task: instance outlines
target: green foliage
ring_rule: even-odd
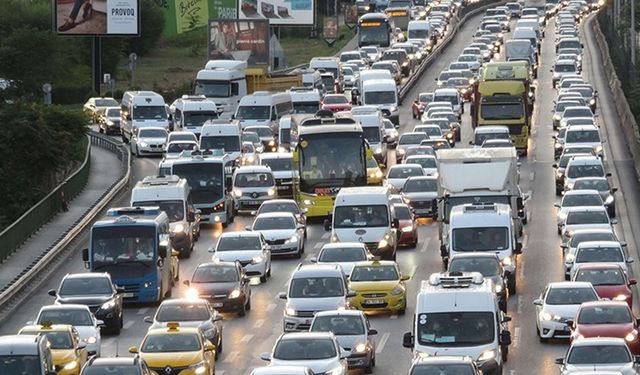
[[[149,52],[157,43],[163,31],[165,22],[164,15],[160,7],[155,6],[155,2],[152,0],[142,0],[140,4],[140,10],[141,26],[140,24],[141,36],[138,38],[130,38],[130,51],[135,52],[140,55],[143,55]]]

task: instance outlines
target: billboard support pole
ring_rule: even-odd
[[[101,36],[93,36],[92,43],[92,57],[93,91],[98,93],[99,96],[101,93]]]

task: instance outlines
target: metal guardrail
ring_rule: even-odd
[[[113,140],[96,132],[90,131],[89,137],[92,145],[96,145],[116,154],[121,163],[121,173],[120,178],[107,188],[100,198],[72,225],[70,229],[62,233],[58,239],[50,246],[42,251],[42,253],[34,258],[33,262],[28,266],[15,278],[0,290],[0,309],[11,302],[13,297],[19,292],[35,277],[50,264],[51,260],[55,258],[63,249],[85,229],[106,206],[122,189],[126,187],[131,177],[130,156],[130,151],[121,143]]]

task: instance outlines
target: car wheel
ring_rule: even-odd
[[[516,289],[516,277],[515,273],[511,273],[507,279],[507,287],[510,295],[515,295],[517,290]]]
[[[260,282],[262,283],[266,283],[267,279],[267,276],[265,275],[261,276],[260,277]]]
[[[502,361],[505,362],[509,361],[508,360],[508,346],[505,346],[500,349],[502,349],[501,352]]]
[[[246,315],[246,305],[243,306],[243,307],[238,310],[238,316],[243,317]]]
[[[266,271],[266,275],[267,277],[271,277],[271,265],[270,263],[268,270]]]
[[[301,250],[297,250],[299,251],[294,255],[294,258],[299,259],[300,259],[302,255],[302,251]]]
[[[249,295],[246,305],[246,309],[247,311],[251,310],[251,299]]]

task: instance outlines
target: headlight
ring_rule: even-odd
[[[635,341],[638,337],[638,331],[634,329],[634,330],[629,333],[625,336],[625,340],[628,342],[630,342]]]
[[[594,105],[596,104],[596,100],[594,99],[590,99],[589,103],[590,105]]]
[[[540,313],[540,316],[541,320],[547,321],[556,320],[554,321],[558,321],[562,318],[556,315],[552,315],[544,311]]]
[[[566,185],[568,190],[572,190],[573,189],[575,184],[573,183],[567,183],[567,185]]]
[[[575,259],[575,255],[571,254],[569,254],[566,256],[565,263],[573,263]],[[569,233],[571,233],[570,231]]]
[[[559,143],[555,143],[554,146],[554,148],[559,149],[561,149],[563,146],[563,144],[558,142]]]
[[[272,196],[276,195],[276,190],[272,188],[271,187],[268,191],[268,196]]]
[[[362,353],[366,351],[367,349],[367,348],[366,344],[362,343],[360,343],[356,345],[353,351],[357,353]]]
[[[314,204],[311,200],[305,199],[304,201],[303,199],[303,204],[306,206],[310,206]]]
[[[558,212],[558,219],[563,222],[566,218],[567,217],[567,213],[563,211],[562,210],[559,214]]]
[[[273,146],[275,145],[275,141],[274,140],[270,140],[268,143],[269,146]]]
[[[333,234],[331,237],[331,242],[340,242],[339,237],[338,239],[337,235]]]
[[[139,141],[138,144],[142,147],[148,147],[148,143],[147,143],[143,141]]]
[[[292,308],[288,307],[285,310],[285,314],[291,316],[296,316],[296,310]]]
[[[561,115],[557,114],[554,114],[553,119],[553,120],[560,121],[561,119]]]
[[[254,156],[250,155],[251,156],[245,156],[244,159],[245,163],[253,163],[255,160]]]
[[[284,242],[286,243],[294,243],[298,242],[299,238],[297,234],[293,234],[295,235],[292,235],[289,239]]]
[[[505,258],[501,260],[502,265],[505,266],[511,266],[513,264],[513,260],[512,257],[508,256],[510,257],[505,257]]]
[[[377,154],[381,154],[382,153],[382,149],[383,148],[379,147],[375,149],[375,153]]]
[[[199,298],[199,293],[197,289],[193,288],[189,288],[186,292],[186,298],[191,299],[195,299]]]
[[[405,154],[405,150],[401,148],[400,148],[396,151],[400,154]]]
[[[72,361],[67,363],[64,365],[64,370],[72,370],[76,368],[77,367],[77,363],[76,361]]]
[[[259,256],[256,256],[252,258],[252,262],[256,263],[260,263],[263,262],[263,257],[261,255],[257,255]]]
[[[558,73],[553,73],[553,78],[559,78],[560,76],[560,74]]]
[[[478,361],[481,362],[490,360],[495,358],[496,356],[496,350],[494,349],[490,350],[488,350],[483,352],[478,358]]]
[[[177,224],[172,230],[172,232],[176,233],[183,232],[184,230],[184,226],[181,224]]]
[[[108,126],[113,126],[114,124],[114,122],[110,120],[108,120],[107,123]]]
[[[233,190],[233,194],[236,198],[240,198],[242,195],[242,191],[238,190],[239,189],[235,189]]]
[[[343,374],[343,370],[341,366],[338,366],[326,372],[325,371],[325,375],[341,375]]]
[[[614,197],[611,195],[609,195],[606,199],[604,203],[608,205],[613,203],[614,201]]]
[[[627,300],[627,296],[622,294],[620,294],[613,298],[613,300],[618,301],[625,301]]]
[[[229,298],[232,299],[238,298],[240,295],[241,294],[239,289],[235,289],[229,294]]]
[[[379,170],[377,172],[376,170],[375,177],[377,178],[381,178],[383,177],[383,173]]]
[[[114,300],[111,300],[102,304],[101,309],[106,310],[112,309],[116,304]]]
[[[496,284],[494,290],[495,288],[495,293],[501,293],[503,289],[502,285],[498,284]]]
[[[405,233],[407,233],[413,231],[413,225],[409,226],[407,226],[402,228],[401,231]]]
[[[378,244],[378,248],[384,248],[388,246],[388,241],[386,239],[382,239]]]
[[[398,111],[398,107],[396,106],[391,106],[390,108],[390,112],[394,112]]]
[[[391,292],[392,295],[400,295],[404,293],[405,291],[405,289],[401,286],[399,285],[395,287]]]
[[[203,374],[205,371],[206,362],[203,360],[201,362],[187,366],[187,368],[191,369],[195,369],[195,373],[198,374]]]
[[[363,8],[367,11],[370,9],[370,6],[368,5]]]
[[[603,150],[603,149],[602,145],[599,145],[594,148],[596,149],[594,149],[597,154],[602,152]]]
[[[449,139],[453,138],[453,133],[447,133],[446,136],[446,138],[450,138]]]
[[[97,342],[97,338],[95,336],[91,336],[87,338],[86,341],[89,344],[93,344]]]

